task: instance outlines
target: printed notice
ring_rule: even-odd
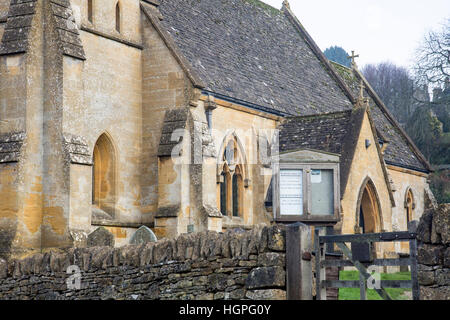
[[[322,181],[322,177],[321,170],[311,170],[311,183],[321,183]]]
[[[302,178],[303,170],[280,170],[280,215],[303,215],[303,199]]]

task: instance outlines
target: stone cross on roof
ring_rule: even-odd
[[[361,80],[359,86],[360,90],[359,97],[360,99],[364,99],[364,92],[365,86],[362,79]]]
[[[352,55],[347,57],[348,59],[352,59],[351,60],[352,67],[356,68],[356,65],[355,58],[359,57],[359,55],[355,55],[354,51],[352,51]]]
[[[361,80],[359,86],[358,86],[360,90],[359,92],[359,96],[357,100],[356,107],[359,107],[364,105],[368,106],[369,100],[368,98],[364,97],[364,91],[366,88],[364,83],[362,79]]]

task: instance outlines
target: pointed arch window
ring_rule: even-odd
[[[115,172],[116,166],[114,147],[110,139],[106,134],[102,134],[98,139],[94,147],[93,158],[92,187],[92,203],[97,210],[100,209],[105,218],[114,217],[115,200],[116,190],[115,183],[116,185],[116,176]]]
[[[121,31],[121,11],[120,4],[121,3],[117,2],[115,10],[115,15],[116,23],[115,25],[116,31],[120,33]]]
[[[228,182],[229,177],[228,172],[224,171],[221,173],[220,192],[220,211],[223,215],[227,215],[228,210],[227,199],[227,195],[228,191],[227,191],[229,183]]]
[[[219,174],[219,189],[218,206],[223,215],[233,217],[243,217],[244,191],[243,166],[242,158],[236,138],[234,138],[229,140],[224,150],[220,159],[222,162],[221,167],[221,171]]]
[[[407,222],[406,227],[407,229],[409,222],[410,222],[414,220],[414,211],[415,207],[414,198],[411,188],[408,188],[408,189],[405,195],[405,200],[406,218],[406,222]]]

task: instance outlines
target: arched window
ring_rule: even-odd
[[[120,33],[121,31],[121,15],[120,4],[121,3],[117,2],[115,11],[116,21],[116,31]]]
[[[218,205],[222,214],[228,216],[239,217],[243,217],[243,197],[244,191],[243,168],[242,159],[236,138],[234,138],[229,140],[223,151],[222,156],[219,160],[221,160],[221,172],[219,173],[220,181],[219,179]]]
[[[223,215],[227,215],[228,209],[227,199],[227,195],[228,191],[227,191],[229,183],[228,184],[229,175],[225,167],[224,170],[221,174],[220,191],[220,211]]]
[[[414,198],[411,188],[408,188],[408,189],[405,195],[405,199],[406,219],[406,223],[407,221],[406,228],[407,228],[410,221],[414,220],[414,211],[415,207]]]
[[[242,206],[243,186],[242,177],[239,166],[237,166],[233,176],[232,187],[233,210],[232,214],[234,215],[232,216],[240,216],[242,211]]]
[[[115,154],[112,142],[106,134],[102,134],[98,139],[94,147],[93,157],[92,194],[92,202],[94,206],[110,216],[112,218],[114,217],[115,199],[116,188],[115,187],[116,182],[115,171]]]
[[[93,0],[87,0],[87,13],[88,21],[92,23],[93,23]]]

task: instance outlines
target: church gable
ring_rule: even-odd
[[[378,142],[375,128],[369,111],[364,111],[361,123],[360,128],[348,168],[349,168],[347,181],[344,190],[341,190],[342,196],[342,210],[343,218],[342,233],[351,233],[355,232],[359,222],[361,204],[361,200],[367,189],[372,196],[373,207],[376,208],[376,227],[370,232],[379,232],[383,230],[390,230],[392,222],[391,220],[392,208],[396,206],[387,172]]]
[[[332,67],[335,69],[343,81],[347,84],[354,96],[358,96],[362,80],[365,87],[364,91],[365,95],[369,101],[371,116],[375,124],[378,138],[389,143],[385,150],[384,155],[386,163],[402,167],[425,172],[429,170],[429,165],[420,152],[414,145],[407,135],[386,108],[361,73],[357,70],[348,68],[333,62],[331,62]]]

